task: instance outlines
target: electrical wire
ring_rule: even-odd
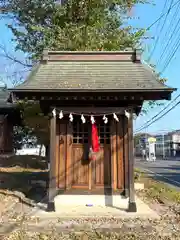
[[[171,52],[168,59],[167,59],[163,68],[160,72],[161,76],[162,74],[165,70],[166,70],[173,58],[180,47],[180,36],[179,36],[176,42],[176,44],[173,49],[173,52],[171,48]]]
[[[166,115],[176,107],[180,104],[180,101],[177,102],[177,103],[162,115],[160,116],[152,122],[147,125],[144,127],[140,128],[140,129],[135,131],[135,133],[139,132],[144,129],[150,126],[154,123],[156,122]]]
[[[173,27],[176,21],[175,20],[178,15],[180,8],[180,1],[176,9],[176,10],[173,15],[170,22],[168,27],[163,38],[162,39],[161,44],[162,50],[165,45],[167,41],[168,35],[171,31],[172,28],[173,30]],[[156,65],[158,65],[161,57],[160,57]],[[175,28],[177,28],[176,26],[178,25],[176,24]],[[172,33],[170,37],[171,39],[172,35]]]
[[[147,60],[149,62],[153,55],[155,51],[160,38],[160,34],[156,34],[157,36],[157,37],[154,44],[153,48]],[[172,5],[174,0],[171,0],[170,6],[169,6],[167,14],[166,13],[165,18],[161,27],[160,32],[160,33],[162,32],[164,27],[167,20],[167,18],[170,12],[171,8]],[[166,0],[164,4],[163,11],[161,12],[164,12],[166,8],[168,0]],[[160,25],[160,21],[157,23],[159,23],[158,26]],[[158,30],[158,27],[157,28]]]
[[[167,14],[168,14],[169,10],[170,12],[172,8],[173,9],[179,2],[180,4],[180,0],[176,1],[171,7],[170,10],[168,8],[168,12],[167,10],[164,14],[160,15],[160,17],[155,20],[147,29],[146,27],[146,31],[150,30],[154,25],[158,22]]]
[[[171,34],[166,44],[164,49],[159,58],[156,65],[160,65],[159,64],[163,58],[163,57],[165,54],[169,45],[169,44],[173,37],[175,33],[175,32],[179,32],[180,30],[180,18],[179,18],[176,24],[174,29]],[[180,9],[180,4],[179,7]]]
[[[169,103],[160,111],[154,116],[144,124],[140,127],[137,129],[137,131],[141,128],[145,126],[150,122],[152,121],[159,115],[163,112],[173,103],[180,97],[180,94],[177,95],[179,96],[177,96]]]
[[[140,131],[149,126],[160,119],[168,113],[178,105],[180,104],[180,101],[176,104],[169,110],[163,114],[163,115],[159,117],[158,116],[163,112],[176,100],[180,97],[180,93],[175,99],[171,101],[168,105],[152,118],[148,121],[142,126],[135,131],[135,133]],[[158,22],[167,14],[168,14],[170,10],[176,6],[178,4],[180,4],[180,0],[177,1],[173,4],[171,6],[169,10],[168,8],[168,11],[164,13],[157,19],[147,28],[146,27],[147,32],[149,30]],[[176,51],[174,51],[171,57],[170,58],[171,60],[173,56],[174,56],[177,50],[180,46],[179,47],[180,43],[180,40],[179,43],[176,47]],[[168,61],[168,65],[170,62],[171,61]],[[157,117],[159,118],[156,119],[156,116]]]
[[[176,8],[176,5],[180,3],[180,0],[178,0],[173,4],[172,5],[170,8],[171,9],[167,9],[169,10],[164,13],[159,16],[161,17],[159,17],[146,28],[146,33],[148,31],[156,24],[165,16],[170,12],[168,11],[171,11],[175,6]]]

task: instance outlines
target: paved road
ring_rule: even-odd
[[[152,162],[142,161],[138,159],[136,159],[135,162],[135,167],[144,170],[152,175],[154,179],[160,180],[166,183],[179,189],[180,191],[180,161],[168,160],[157,160],[156,162]]]

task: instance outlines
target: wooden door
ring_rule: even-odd
[[[74,122],[73,120],[73,130],[72,135],[73,139],[71,160],[72,172],[72,184],[71,186],[75,188],[88,188],[89,186],[89,160],[88,155],[89,157],[90,137],[90,127],[89,123],[82,124],[81,120],[76,118]]]
[[[115,181],[117,186],[118,173],[117,172],[117,168],[123,168],[121,163],[123,160],[118,155],[117,148],[121,148],[120,144],[116,144],[118,138],[116,134],[116,126],[113,137],[112,134],[112,125],[110,121],[105,125],[103,121],[96,119],[98,129],[100,145],[100,151],[97,155],[96,160],[89,160],[89,151],[91,144],[91,123],[89,122],[82,124],[80,117],[74,119],[73,123],[60,121],[58,129],[57,143],[57,154],[56,154],[58,173],[58,187],[65,189],[75,188],[94,189],[98,188],[111,187]],[[119,158],[122,161],[117,164]],[[120,151],[120,155],[122,156],[123,152]],[[113,150],[112,148],[112,144],[114,144]],[[123,177],[121,174],[121,179]]]
[[[107,187],[111,187],[111,159],[110,136],[110,124],[104,124],[104,122],[99,121],[96,119],[100,144],[100,151],[97,155],[95,160],[89,160],[89,152],[91,144],[91,123],[82,124],[81,121],[73,121],[73,139],[72,154],[72,158],[71,162],[73,167],[72,187],[82,187],[90,189],[95,188],[107,186]]]
[[[111,185],[111,171],[112,173],[111,164],[111,157],[110,138],[110,125],[109,123],[105,124],[104,123],[103,121],[99,121],[99,123],[97,124],[99,136],[100,146],[100,153],[96,155],[98,156],[94,162],[92,162],[92,175],[93,177],[92,182],[92,186],[96,187],[94,188],[103,187],[110,187]]]

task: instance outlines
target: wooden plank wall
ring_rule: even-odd
[[[67,130],[66,127],[66,123],[61,123],[60,125],[58,120],[57,125],[57,137],[56,135],[57,143],[56,161],[57,173],[57,183],[59,188],[64,189],[65,189],[66,183],[66,134]]]
[[[124,165],[123,158],[124,156],[123,151],[124,153],[123,144],[123,118],[122,116],[120,122],[117,123],[116,131],[117,135],[116,142],[117,140],[117,173],[118,171],[117,178],[117,188],[120,189],[124,189]]]
[[[127,124],[127,120],[125,116],[121,116],[119,122],[114,122],[116,121],[112,120],[111,127],[111,152],[112,172],[112,187],[114,190],[119,189],[123,191],[124,191],[126,182],[126,178],[125,176],[129,173],[127,172],[128,166],[128,143]]]

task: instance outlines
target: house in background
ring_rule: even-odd
[[[133,119],[133,114],[138,115],[145,100],[160,100],[164,99],[169,100],[174,89],[168,87],[158,81],[155,74],[148,68],[141,63],[138,51],[134,50],[127,51],[92,51],[88,52],[44,51],[42,59],[38,65],[34,67],[31,73],[25,82],[11,90],[14,101],[23,100],[39,101],[43,114],[49,116],[49,120],[50,136],[50,161],[48,198],[48,211],[55,211],[59,205],[67,204],[66,202],[73,204],[75,200],[74,194],[79,195],[78,199],[78,203],[83,202],[83,195],[88,195],[88,201],[94,204],[92,195],[101,196],[107,205],[106,200],[116,196],[117,201],[121,202],[120,193],[128,197],[128,211],[135,212],[136,208],[134,185],[134,170]]]
[[[159,157],[163,158],[172,157],[180,157],[180,130],[176,130],[174,131],[162,134],[155,135],[156,141],[156,156]]]
[[[13,126],[15,125],[19,125],[21,121],[20,120],[20,113],[16,105],[16,104],[10,102],[10,93],[7,89],[5,85],[4,84],[0,86],[0,154],[10,154],[14,153],[13,140]]]
[[[156,157],[162,159],[171,158],[180,157],[180,130],[176,130],[174,131],[165,133],[157,134],[149,134],[143,133],[138,135],[138,141],[136,141],[135,148],[135,155],[138,157],[142,157],[142,150],[144,149],[148,150],[149,147],[147,139],[150,137],[152,137],[156,139],[155,146],[155,153]]]
[[[148,146],[148,138],[152,137],[154,136],[148,133],[138,133],[140,134],[136,134],[134,137],[134,146],[135,156],[140,157],[142,157],[142,154],[143,150],[147,152]]]

